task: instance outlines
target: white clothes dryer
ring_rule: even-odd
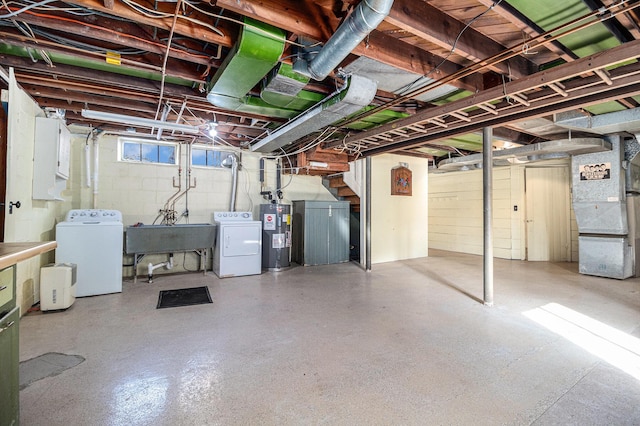
[[[213,269],[218,278],[260,274],[262,270],[262,221],[254,221],[251,212],[214,212],[214,219],[217,227],[216,234],[216,243],[214,247],[213,264]]]

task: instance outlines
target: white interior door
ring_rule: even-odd
[[[570,261],[570,193],[569,172],[567,167],[544,167],[536,168],[532,167],[525,170],[526,182],[526,222],[527,244],[527,260],[534,261]]]

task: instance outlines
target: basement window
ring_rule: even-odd
[[[215,168],[222,168],[222,161],[234,152],[230,151],[216,150],[197,148],[193,148],[191,155],[191,165],[196,166],[208,167]]]
[[[145,163],[168,164],[174,165],[177,164],[176,151],[177,153],[177,144],[171,143],[153,142],[141,140],[119,138],[119,153],[118,157],[120,161]]]

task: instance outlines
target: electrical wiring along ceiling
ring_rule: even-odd
[[[485,125],[493,126],[497,147],[525,145],[567,136],[566,130],[554,124],[554,112],[577,110],[588,116],[637,107],[640,91],[636,79],[640,51],[638,1],[588,0],[534,0],[392,1],[387,15],[332,66],[328,76],[315,79],[300,72],[300,63],[314,59],[357,9],[369,5],[355,0],[267,0],[263,1],[221,0],[208,3],[189,0],[149,3],[135,0],[5,1],[0,6],[0,67],[13,68],[19,83],[43,108],[63,112],[68,124],[119,131],[132,126],[82,117],[83,109],[193,125],[202,130],[195,138],[195,142],[252,149],[285,126],[293,126],[315,107],[344,96],[353,75],[373,81],[376,87],[371,100],[346,116],[318,126],[306,122],[273,151],[278,155],[314,148],[348,154],[349,158],[393,152],[437,159],[479,152],[482,148],[479,132]],[[164,131],[161,137],[192,141],[194,136]],[[210,122],[217,123],[214,139],[205,131]],[[138,127],[138,134],[151,134],[152,128]]]

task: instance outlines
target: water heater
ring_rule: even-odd
[[[41,311],[56,310],[66,309],[74,303],[76,294],[77,265],[69,263],[57,263],[42,266],[40,276],[40,307]]]
[[[271,271],[277,271],[290,266],[291,234],[291,206],[286,204],[275,204],[262,204],[260,207],[260,218],[262,222],[262,268]]]

